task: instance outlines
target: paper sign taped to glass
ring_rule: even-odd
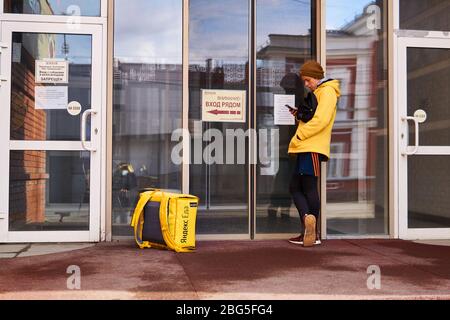
[[[295,107],[295,95],[274,95],[274,125],[295,125],[295,118],[290,112],[288,106]]]
[[[35,86],[35,109],[44,109],[49,110],[53,109],[60,110],[66,110],[68,103],[68,86]]]
[[[46,59],[42,60],[35,60],[35,82],[41,84],[68,84],[69,66],[68,61],[60,59]]]
[[[246,123],[246,91],[226,90],[202,90],[202,120],[205,122],[225,122]]]

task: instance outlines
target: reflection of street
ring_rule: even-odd
[[[50,224],[63,223],[66,225],[83,223],[87,225],[89,224],[89,204],[83,205],[82,204],[81,209],[78,204],[52,204],[46,206],[45,213],[45,224]]]
[[[10,227],[14,230],[29,231],[60,231],[64,230],[79,231],[89,230],[90,215],[89,206],[88,204],[80,206],[77,202],[72,204],[47,204],[44,209],[42,221],[36,222],[31,222],[17,221],[12,223]]]
[[[129,224],[131,220],[132,211],[139,193],[136,191],[137,183],[136,175],[132,165],[127,163],[120,163],[115,168],[113,175],[113,218],[115,223],[120,224]]]
[[[374,213],[375,211],[375,206],[374,202],[360,202],[358,203],[333,203],[327,204],[326,210],[328,219],[371,219],[375,217]]]
[[[197,216],[197,234],[201,235],[216,234],[248,234],[248,208],[237,203],[223,206],[213,206],[206,210],[204,206],[199,208]],[[256,222],[259,234],[293,233],[297,232],[300,221],[297,209],[293,206],[289,208],[283,207],[283,215],[281,219],[273,219],[267,215],[269,205],[258,205],[256,209]]]

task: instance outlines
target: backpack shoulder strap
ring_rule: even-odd
[[[142,233],[144,221],[143,216],[144,207],[150,200],[155,193],[160,190],[155,190],[151,192],[145,192],[141,194],[138,203],[136,207],[132,218],[131,225],[134,229],[134,234],[136,243],[141,249],[146,248],[151,248],[150,242],[142,240]]]

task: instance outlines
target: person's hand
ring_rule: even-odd
[[[296,118],[298,113],[298,110],[292,109],[290,109],[290,113]]]

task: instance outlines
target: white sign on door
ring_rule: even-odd
[[[44,60],[36,60],[35,65],[35,82],[42,84],[67,84],[68,80],[69,66],[68,61],[59,59],[48,59]]]
[[[289,108],[285,106],[288,105],[295,108],[295,95],[274,95],[274,125],[295,125],[295,117],[290,113]]]
[[[46,109],[50,110],[51,109],[62,109],[66,110],[68,103],[68,86],[48,86],[50,87],[42,86],[35,86],[35,109]]]
[[[222,90],[202,90],[202,120],[205,122],[229,122],[246,123],[246,91]]]

